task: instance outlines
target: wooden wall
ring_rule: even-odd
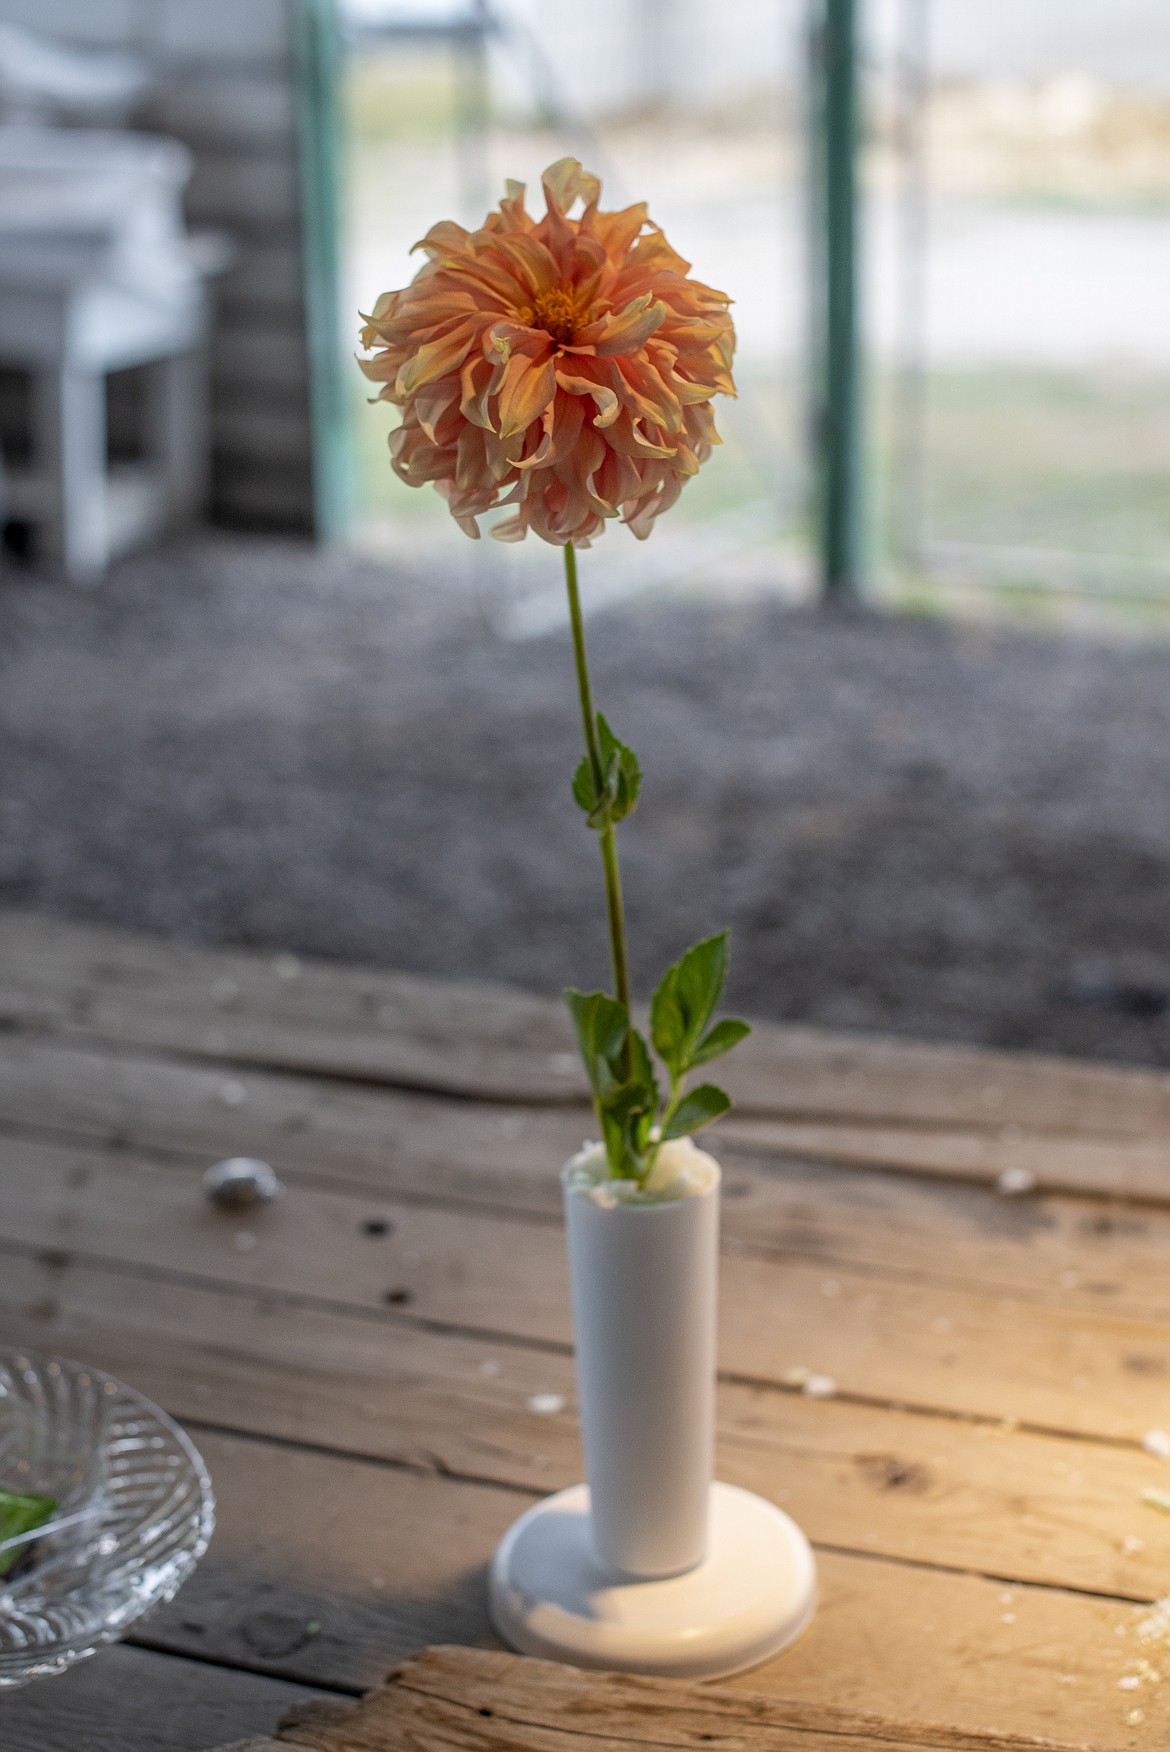
[[[304,532],[313,528],[313,460],[297,121],[296,10],[299,0],[0,0],[0,18],[81,45],[126,48],[147,55],[157,75],[157,89],[140,118],[142,125],[185,141],[196,154],[196,170],[189,190],[188,215],[191,228],[223,231],[235,245],[235,262],[219,282],[213,344],[213,515],[229,523]]]

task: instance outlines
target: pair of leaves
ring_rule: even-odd
[[[603,992],[584,994],[570,988],[565,994],[589,1078],[611,1170],[617,1176],[642,1179],[659,1143],[687,1136],[721,1116],[732,1104],[724,1091],[709,1083],[699,1085],[666,1111],[668,1116],[659,1140],[654,1130],[660,1096],[646,1041],[632,1025],[624,1005]],[[732,1017],[710,1026],[726,980],[728,932],[698,943],[668,969],[651,1002],[651,1036],[655,1049],[671,1074],[672,1100],[687,1073],[728,1051],[751,1031],[748,1024]]]
[[[728,933],[724,931],[693,946],[665,973],[653,998],[651,1008],[651,1039],[677,1086],[688,1073],[727,1052],[750,1032],[748,1023],[730,1017],[710,1026],[726,981],[728,961]],[[712,1084],[701,1084],[680,1102],[663,1133],[665,1139],[687,1135],[726,1112],[731,1104],[726,1094]]]
[[[591,759],[585,757],[578,766],[573,783],[573,797],[585,813],[588,827],[599,830],[611,823],[617,823],[632,813],[637,801],[642,776],[636,754],[615,736],[604,716],[597,713],[597,727],[601,769],[601,781],[599,789]]]
[[[589,1079],[611,1170],[618,1177],[641,1179],[659,1102],[659,1092],[646,1043],[637,1030],[631,1027],[626,1007],[602,991],[585,994],[570,988],[565,993]]]

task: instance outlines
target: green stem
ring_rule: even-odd
[[[684,1091],[684,1080],[671,1069],[670,1073],[670,1094],[666,1101],[658,1123],[659,1137],[651,1146],[647,1154],[646,1165],[646,1174],[653,1170],[666,1132],[682,1099]]]
[[[595,790],[599,797],[605,781],[586,653],[578,587],[575,550],[570,542],[564,548],[566,581],[577,681],[587,754],[593,774]],[[631,990],[623,904],[614,825],[611,820],[601,830],[600,835],[615,995],[629,1013],[631,1002]]]

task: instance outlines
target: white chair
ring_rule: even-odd
[[[207,495],[207,395],[208,277],[227,262],[221,241],[186,237],[180,199],[192,167],[189,153],[176,142],[127,133],[13,126],[0,128],[0,363],[27,371],[31,378],[31,463],[7,469],[6,516],[33,524],[39,550],[79,584],[99,578],[113,555],[200,511]],[[110,468],[106,435],[106,378],[133,365],[147,367],[145,462]]]

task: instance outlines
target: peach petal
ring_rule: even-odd
[[[408,395],[443,375],[448,371],[461,365],[471,343],[471,333],[462,331],[456,332],[439,340],[424,343],[401,369],[396,384],[398,393]]]
[[[523,540],[527,532],[527,522],[519,514],[495,523],[491,530],[492,538],[503,543],[511,543]]]
[[[635,300],[617,315],[603,318],[600,336],[593,342],[598,357],[608,357],[637,351],[661,326],[667,315],[666,306],[660,301],[653,300],[648,292],[642,298]]]
[[[554,394],[556,385],[555,368],[552,358],[534,361],[523,355],[517,355],[508,362],[499,394],[499,422],[497,430],[502,440],[522,431],[541,415]]]

